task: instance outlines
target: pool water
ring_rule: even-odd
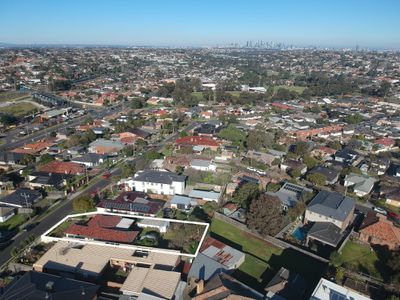
[[[292,234],[292,236],[298,240],[299,241],[304,241],[306,237],[306,231],[305,233],[303,229],[302,231],[302,227],[301,229],[300,227],[296,229]]]

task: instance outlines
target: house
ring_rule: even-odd
[[[279,296],[278,299],[292,300],[301,299],[305,293],[307,288],[307,284],[305,280],[298,274],[291,271],[283,267],[280,268],[280,269],[270,281],[269,281],[264,289],[267,293],[267,299],[276,299],[273,297]]]
[[[184,194],[185,186],[186,176],[176,174],[176,173],[158,170],[144,170],[136,173],[132,179],[128,182],[125,183],[133,190],[139,191],[147,193],[152,193],[156,194],[167,195]]]
[[[106,161],[108,157],[104,154],[91,153],[87,153],[82,156],[73,158],[71,161],[75,163],[82,164],[84,165],[88,168],[92,168],[98,166]]]
[[[176,145],[178,149],[182,148],[183,147],[189,147],[193,148],[195,146],[200,146],[204,148],[208,148],[212,150],[213,151],[217,151],[220,146],[220,142],[217,141],[212,138],[204,136],[188,136],[186,137],[178,138],[175,142]]]
[[[355,204],[355,200],[349,197],[343,195],[337,192],[320,191],[314,198],[311,202],[307,207],[305,213],[305,223],[310,222],[320,222],[331,223],[343,230],[349,225],[352,220],[354,212]]]
[[[215,300],[232,299],[253,299],[260,300],[264,299],[264,295],[258,292],[241,282],[229,275],[224,273],[218,273],[209,279],[205,285],[203,279],[197,283],[196,290],[196,294],[190,298],[196,300],[202,300],[211,299]]]
[[[220,124],[203,123],[192,131],[198,136],[205,136],[212,137],[219,132],[220,126],[222,124],[218,123]]]
[[[68,229],[64,232],[67,237],[72,237],[80,239],[98,240],[103,241],[119,243],[132,243],[136,238],[140,231],[127,230],[130,226],[127,228],[119,228],[119,224],[124,222],[124,218],[119,216],[107,215],[103,215],[97,214],[90,219],[87,223],[83,225],[78,223],[74,223],[70,225]],[[131,226],[135,220],[131,219],[126,219],[131,221]]]
[[[173,273],[163,273],[164,279],[167,280],[169,276],[176,276],[172,270],[179,263],[179,256],[174,253],[160,253],[153,251],[147,251],[110,245],[100,245],[92,243],[80,243],[79,241],[72,243],[65,241],[59,241],[54,245],[33,265],[33,270],[41,272],[45,271],[55,274],[65,274],[77,278],[81,277],[88,281],[98,279],[108,266],[124,268],[126,270],[132,270],[138,267],[148,266],[147,271],[157,265],[162,266],[162,269]],[[140,287],[143,282],[143,277],[146,273],[139,277],[137,282]],[[132,283],[132,276],[127,283]],[[155,283],[160,284],[160,279]]]
[[[15,215],[15,207],[4,206],[0,206],[0,223],[6,222],[9,219],[13,216]]]
[[[340,173],[337,170],[322,166],[317,166],[315,167],[309,171],[309,174],[320,174],[324,176],[325,176],[326,180],[325,184],[329,185],[333,185],[334,184],[338,181]]]
[[[341,241],[343,240],[344,234],[341,228],[332,223],[328,222],[314,222],[310,228],[307,233],[306,242],[307,246],[311,240],[321,242],[322,244],[330,246],[336,249]]]
[[[387,246],[390,250],[394,251],[400,249],[400,228],[396,226],[382,214],[378,214],[373,211],[368,211],[368,212],[361,225],[359,231],[359,239],[364,242],[369,244],[376,245]]]
[[[350,165],[356,160],[358,156],[356,152],[347,148],[343,148],[335,153],[334,158],[335,156],[335,161],[337,161],[345,164]]]
[[[260,152],[252,150],[248,150],[246,155],[245,157],[259,161],[268,165],[271,166],[273,162],[276,158],[274,155],[267,153]],[[278,160],[279,162],[279,159]]]
[[[120,142],[116,141],[109,140],[103,139],[96,139],[96,140],[89,144],[89,152],[100,154],[105,154],[109,156],[115,156],[124,148],[124,144]]]
[[[13,165],[18,164],[22,164],[25,155],[21,153],[11,152],[5,151],[7,152],[0,152],[0,164],[4,164],[9,165],[7,164]]]
[[[197,202],[191,198],[186,196],[178,195],[174,195],[170,203],[170,207],[174,209],[188,210],[193,206],[197,205]]]
[[[372,190],[376,181],[376,179],[372,178],[367,175],[360,175],[353,173],[347,174],[344,180],[344,186],[347,187],[353,187],[353,191],[357,196],[362,197],[369,194]]]
[[[190,163],[189,167],[196,170],[203,171],[210,171],[215,172],[217,168],[217,167],[212,161],[212,160],[197,159],[193,159]]]
[[[136,142],[139,139],[145,140],[150,138],[152,134],[149,132],[139,128],[130,128],[121,133],[119,133],[119,138],[122,143],[132,144]]]
[[[52,161],[40,167],[39,166],[39,171],[43,172],[52,173],[63,174],[76,175],[80,175],[84,174],[85,170],[85,168],[80,164],[71,162],[59,161]]]
[[[32,271],[28,271],[21,276],[16,277],[4,290],[0,295],[0,298],[4,300],[12,300],[17,299],[21,300],[40,299],[60,299],[91,300],[97,299],[97,296],[100,286],[90,283],[45,273]]]
[[[30,207],[35,203],[42,199],[42,195],[39,191],[27,189],[25,188],[19,188],[12,193],[2,198],[0,198],[0,205],[2,205],[20,208],[25,207]]]
[[[390,166],[390,159],[388,158],[380,158],[376,160],[370,162],[371,170],[372,172],[377,173],[378,176],[380,176],[384,175]]]
[[[398,207],[400,207],[400,188],[398,188],[394,190],[389,192],[390,193],[386,193],[385,198],[386,196],[386,200],[385,202],[391,205]]]
[[[245,261],[245,254],[213,238],[209,237],[204,240],[204,241],[197,256],[193,262],[188,275],[189,278],[208,280],[216,274],[222,272],[227,273],[232,271],[239,267]]]
[[[292,170],[299,170],[302,175],[303,175],[306,173],[307,169],[306,165],[299,161],[292,159],[287,159],[280,164],[280,169],[284,171],[288,172]]]
[[[376,145],[379,147],[377,151],[375,152],[387,151],[391,150],[395,145],[395,140],[391,138],[385,137],[380,139],[379,139],[375,141],[375,145]]]
[[[27,186],[32,189],[37,188],[52,188],[59,189],[67,185],[67,180],[73,177],[73,175],[56,173],[50,173],[38,171],[36,171],[28,175]]]
[[[330,159],[336,154],[337,150],[334,149],[326,146],[322,146],[320,147],[315,149],[311,152],[315,157],[319,157],[323,160],[325,161]]]
[[[288,209],[293,207],[295,206],[297,202],[299,202],[301,198],[304,193],[310,193],[314,192],[312,190],[305,187],[288,182],[285,182],[283,186],[276,192],[267,192],[269,195],[277,197],[280,200],[283,210],[287,211]]]
[[[227,216],[230,215],[235,212],[238,208],[238,207],[235,203],[231,202],[229,202],[225,204],[222,209],[223,214]]]
[[[323,278],[322,277],[312,293],[310,300],[329,300],[333,299],[350,300],[371,300],[371,299],[353,290],[337,284]]]
[[[101,201],[97,206],[97,212],[115,212],[136,215],[155,217],[158,212],[163,208],[164,202],[159,200],[153,200],[148,198],[145,193],[141,192],[131,191],[125,191],[120,194],[117,198],[113,200],[109,200],[105,199]]]
[[[169,221],[160,220],[150,219],[144,219],[142,220],[137,222],[137,226],[141,228],[149,228],[156,229],[161,233],[166,233],[169,227],[170,223]]]
[[[221,196],[221,192],[210,191],[197,189],[193,189],[189,194],[189,197],[207,202],[209,201],[213,201],[218,203]]]

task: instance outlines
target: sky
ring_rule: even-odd
[[[0,42],[22,44],[89,44],[122,45],[175,46],[214,46],[235,43],[244,44],[247,40],[260,41],[272,41],[301,46],[312,45],[324,47],[352,47],[390,49],[400,49],[400,0],[228,0],[63,0],[0,0]]]

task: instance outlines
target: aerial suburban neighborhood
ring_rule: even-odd
[[[400,52],[290,46],[269,42],[249,41],[243,44],[209,47],[85,46],[19,46],[0,44],[0,299],[142,299],[224,299],[317,300],[400,299]]]

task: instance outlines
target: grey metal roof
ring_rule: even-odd
[[[182,175],[179,175],[175,173],[163,171],[153,170],[142,170],[144,171],[140,171],[135,174],[134,181],[147,182],[157,183],[168,184],[172,184],[172,182],[183,182],[186,180],[186,176]]]
[[[171,200],[171,204],[176,204],[189,205],[191,203],[192,199],[190,197],[178,195],[174,195],[174,196]]]
[[[107,155],[100,154],[94,153],[87,153],[79,157],[74,158],[72,161],[72,162],[85,163],[83,162],[98,163],[101,159],[103,160],[107,159]]]
[[[209,257],[201,253],[199,253],[196,257],[190,269],[188,276],[196,279],[200,279],[207,280],[209,279],[216,274],[223,272],[227,272],[228,271],[227,267],[221,264]]]
[[[30,205],[41,199],[42,195],[41,193],[35,190],[32,190],[24,188],[19,188],[11,194],[6,196],[5,197],[0,199],[0,202],[7,205],[19,206],[21,207],[26,206],[26,204]]]
[[[311,202],[307,208],[307,210],[341,221],[344,221],[347,217],[353,210],[355,206],[355,200],[349,197],[343,195],[337,192],[320,191],[314,198]]]
[[[193,189],[189,194],[189,197],[201,199],[208,200],[218,201],[221,195],[221,193],[212,191],[197,190]]]

